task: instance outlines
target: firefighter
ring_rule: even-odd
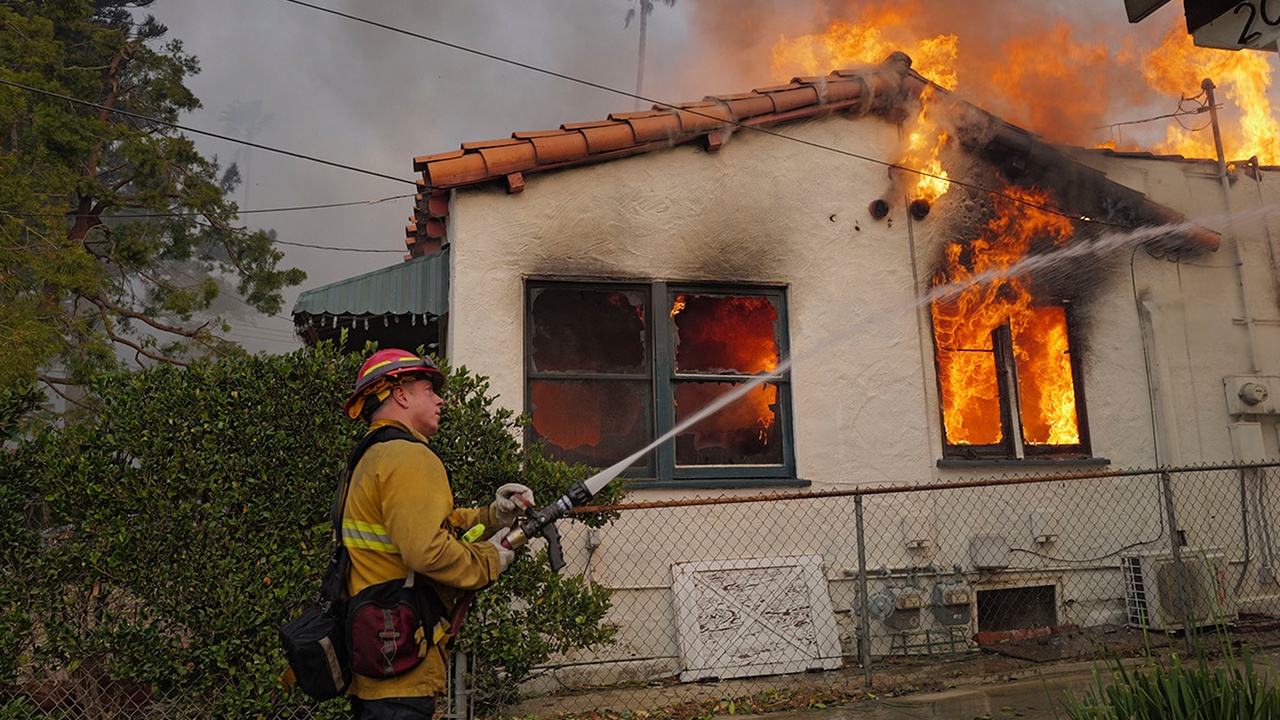
[[[353,392],[343,407],[349,418],[367,421],[370,433],[388,425],[410,434],[369,446],[354,469],[344,508],[342,539],[350,554],[350,568],[343,587],[348,599],[368,587],[396,579],[425,578],[414,590],[437,594],[445,620],[461,593],[490,585],[511,562],[515,553],[500,543],[521,509],[535,503],[531,489],[515,482],[498,488],[494,501],[484,508],[455,508],[450,484],[442,462],[426,443],[439,428],[445,377],[431,360],[396,348],[375,352],[361,367]],[[396,677],[376,678],[354,673],[349,691],[354,717],[360,720],[395,718],[432,718],[437,697],[444,692],[446,673],[445,642],[432,626],[421,633],[418,650],[422,661]],[[485,528],[478,542],[463,542],[458,534],[481,523]]]

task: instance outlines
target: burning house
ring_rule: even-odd
[[[301,331],[319,337],[361,317],[413,323],[408,345],[433,344],[451,359],[489,377],[499,401],[532,417],[528,440],[541,439],[557,458],[603,467],[649,448],[625,473],[631,499],[650,500],[933,483],[987,474],[1067,472],[1280,458],[1280,407],[1264,393],[1242,401],[1245,384],[1280,389],[1280,317],[1277,294],[1274,168],[1260,164],[1054,145],[965,101],[912,68],[911,57],[893,52],[883,62],[735,94],[530,132],[413,159],[423,178],[398,275],[435,278],[429,300],[361,306],[359,300],[408,281],[375,274],[332,287],[304,293],[294,313]],[[622,517],[569,558],[613,586],[622,640],[674,623],[669,613],[646,617],[637,597],[670,592],[680,581],[659,539]],[[988,527],[972,527],[964,537],[912,539],[867,560],[870,566],[967,566]],[[780,553],[778,539],[742,533],[685,561],[753,561]],[[892,517],[872,517],[867,532],[899,537],[908,522],[947,510],[906,504]],[[1081,597],[1079,623],[1104,622],[1123,612],[1112,597]],[[748,382],[753,386],[721,410],[692,425],[685,420]],[[637,678],[669,667],[675,650],[635,661]],[[827,554],[855,567],[845,535],[829,532]],[[1064,516],[1097,512],[1082,500],[1042,512]],[[1059,537],[1066,549],[1106,544],[1099,538]],[[826,529],[849,520],[795,517],[792,522]]]

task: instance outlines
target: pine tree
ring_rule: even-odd
[[[194,143],[171,125],[201,104],[184,83],[200,69],[197,60],[151,16],[140,13],[154,0],[0,0],[0,387],[40,379],[54,389],[82,382],[132,356],[138,364],[187,363],[191,357],[238,351],[235,345],[217,336],[228,328],[207,311],[225,284],[259,313],[279,312],[282,288],[300,283],[306,276],[298,269],[279,269],[283,254],[273,246],[274,232],[237,226],[237,205],[230,199],[240,178],[234,165],[225,169],[197,152]]]

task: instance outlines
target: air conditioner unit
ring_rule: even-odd
[[[1237,617],[1236,597],[1227,580],[1227,559],[1220,550],[1185,548],[1180,551],[1183,568],[1181,580],[1172,553],[1157,553],[1125,555],[1121,556],[1121,567],[1124,580],[1128,626],[1154,630],[1184,630],[1183,601],[1196,628],[1233,622]]]

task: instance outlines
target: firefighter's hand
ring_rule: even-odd
[[[495,546],[497,550],[499,559],[499,573],[505,570],[514,558],[515,552],[501,544],[508,534],[505,530],[496,533],[486,541]]]
[[[532,490],[524,485],[516,483],[508,483],[498,488],[493,505],[493,513],[499,526],[505,528],[510,527],[524,508],[533,506],[535,501]]]

